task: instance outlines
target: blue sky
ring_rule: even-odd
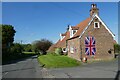
[[[84,20],[89,17],[89,11],[93,2],[58,2],[60,3],[54,2],[45,2],[47,3],[39,2],[3,2],[2,5],[2,23],[5,24],[9,24],[13,25],[16,31],[15,38],[15,42],[20,42],[22,39],[23,43],[30,43],[36,40],[41,40],[39,39],[45,38],[55,42],[60,38],[59,35],[60,33],[64,33],[66,30],[68,24],[75,25],[79,24],[82,20]],[[94,2],[96,3],[98,8],[99,8],[99,15],[102,19],[107,25],[110,29],[116,36],[116,38],[115,38],[117,41],[118,31],[118,5],[117,3],[105,2],[100,2],[102,3]]]

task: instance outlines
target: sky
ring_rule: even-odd
[[[23,43],[28,44],[26,43],[31,43],[36,40],[39,40],[43,38],[51,40],[54,44],[60,37],[60,33],[64,33],[66,31],[68,23],[69,24],[73,26],[74,26],[78,24],[82,21],[89,17],[89,10],[91,9],[91,5],[93,2],[3,2],[2,5],[2,24],[9,24],[14,26],[14,28],[16,31],[14,42],[19,42],[22,40]],[[118,3],[116,2],[94,2],[96,4],[99,9],[99,15],[111,31],[117,36],[115,38],[117,42],[118,40]]]

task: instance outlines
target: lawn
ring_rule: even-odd
[[[80,65],[80,62],[76,60],[63,55],[58,55],[46,54],[48,55],[43,55],[38,57],[38,59],[39,63],[43,65],[44,64],[46,65],[43,67],[49,68],[53,68],[66,67],[71,67]]]

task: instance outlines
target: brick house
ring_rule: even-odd
[[[64,53],[67,53],[68,56],[78,60],[82,60],[82,58],[87,57],[89,59],[109,59],[114,58],[114,37],[115,37],[114,35],[104,22],[99,16],[99,9],[98,9],[96,4],[91,4],[90,15],[90,17],[89,17],[78,24],[79,25],[73,26],[69,25],[67,30],[64,34],[60,34],[60,38],[57,43],[50,47],[50,49],[48,51],[56,50],[54,49],[57,48],[61,47]],[[88,53],[86,47],[85,43],[85,39],[89,40],[90,42],[92,38],[93,40],[94,38],[95,43],[94,44],[94,49],[89,46],[90,52],[88,50]],[[94,54],[94,55],[91,54],[95,53]]]

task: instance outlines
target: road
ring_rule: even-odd
[[[5,78],[41,78],[42,76],[41,71],[42,69],[38,63],[37,60],[36,56],[32,56],[34,57],[31,57],[27,59],[20,61],[16,63],[5,65],[2,66],[2,74],[3,72],[2,77]]]
[[[118,66],[118,61],[116,60],[105,62],[100,62],[88,64],[85,64],[81,66],[69,68],[57,68],[49,69],[43,68],[38,64],[37,59],[35,56],[33,57],[32,57],[22,61],[20,61],[16,63],[5,65],[3,65],[2,77],[5,78],[115,78],[116,74],[117,74]]]
[[[118,60],[115,60],[111,61],[97,62],[95,63],[85,64],[81,66],[69,68],[64,68],[50,69],[47,70],[49,74],[46,76],[44,77],[48,78],[52,78],[50,77],[55,78],[115,78],[117,74],[118,70]],[[120,76],[119,77],[120,79]]]
[[[117,62],[119,61],[115,60],[113,61],[105,62],[101,62],[89,64],[85,64],[82,66],[70,68],[64,68],[54,69],[50,69],[48,70],[50,75],[47,76],[51,76],[57,78],[62,78],[60,77],[69,78],[115,78],[116,74],[118,70],[118,63]]]

